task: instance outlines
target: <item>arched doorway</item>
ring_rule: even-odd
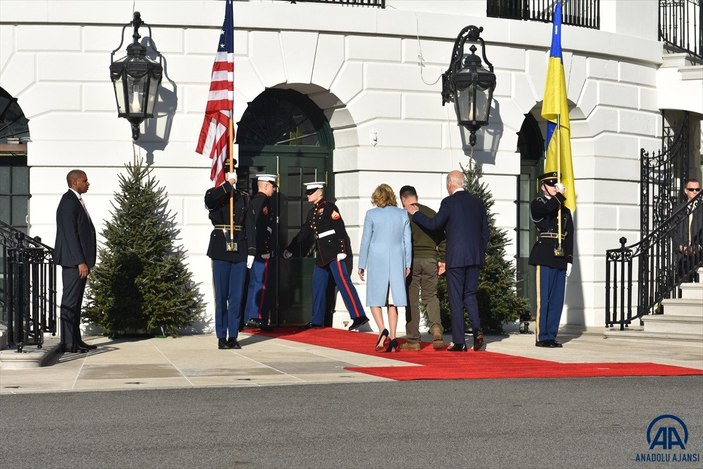
[[[520,154],[521,168],[518,187],[517,264],[516,262],[517,294],[528,299],[532,315],[535,315],[536,302],[535,293],[535,269],[528,264],[529,256],[532,245],[536,237],[536,229],[530,218],[530,202],[540,194],[536,182],[538,176],[543,172],[545,155],[544,138],[538,122],[532,114],[528,112],[518,133],[518,150]]]
[[[239,147],[239,163],[240,189],[255,191],[255,178],[257,173],[270,173],[279,175],[279,188],[274,197],[278,221],[278,255],[298,231],[305,220],[310,206],[304,193],[303,183],[320,180],[327,181],[326,197],[333,198],[333,180],[331,176],[333,141],[331,129],[321,110],[305,95],[290,89],[268,89],[249,104],[239,123],[236,140]],[[273,263],[269,286],[270,292],[271,323],[275,325],[303,324],[309,320],[311,312],[311,279],[314,257],[295,257],[284,261],[278,256]],[[328,295],[331,311],[334,295]]]
[[[0,280],[0,323],[8,323],[8,310],[4,301],[6,293],[6,264],[5,260],[7,239],[14,239],[15,235],[13,229],[28,234],[29,185],[29,169],[27,165],[27,144],[30,136],[29,132],[28,121],[16,99],[0,87],[0,223]]]

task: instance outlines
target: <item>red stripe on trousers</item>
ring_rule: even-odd
[[[354,313],[357,318],[361,316],[358,311],[358,309],[353,296],[352,296],[350,288],[346,281],[346,279],[341,268],[341,264],[338,258],[337,262],[337,266],[339,273],[340,278],[342,282],[350,300],[354,308]]]

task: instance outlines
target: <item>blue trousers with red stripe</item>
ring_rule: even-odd
[[[267,291],[269,268],[269,260],[263,260],[256,258],[249,272],[249,285],[245,309],[245,321],[253,320],[258,320],[266,324],[268,323],[268,314],[269,310],[268,305]]]
[[[238,336],[238,330],[240,319],[243,294],[246,275],[246,262],[231,262],[219,260],[213,260],[213,275],[215,290],[215,328],[218,339],[226,339],[229,333],[229,338],[236,339]]]
[[[536,265],[536,283],[537,315],[536,321],[537,329],[537,341],[551,341],[556,339],[563,307],[564,303],[566,276],[566,270],[557,269],[541,265]]]
[[[325,312],[327,300],[326,295],[328,283],[330,273],[331,274],[342,297],[346,307],[352,319],[358,318],[367,316],[366,315],[356,289],[352,283],[344,261],[336,260],[323,267],[315,265],[313,272],[312,284],[313,292],[313,310],[311,323],[324,326]]]

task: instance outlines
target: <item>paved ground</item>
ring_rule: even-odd
[[[664,377],[380,382],[283,386],[173,389],[58,393],[30,393],[1,396],[0,465],[4,468],[320,468],[386,468],[422,469],[443,467],[480,468],[630,468],[655,467],[700,468],[700,462],[662,464],[637,462],[638,455],[699,457],[703,452],[703,376]],[[649,451],[646,428],[661,414],[673,414],[687,424],[686,449]]]
[[[112,341],[106,338],[86,338],[88,342],[100,345],[98,349],[89,353],[56,355],[46,366],[23,369],[10,369],[7,361],[0,369],[0,394],[74,391],[180,388],[265,386],[278,385],[379,382],[388,380],[344,369],[349,366],[410,366],[401,359],[407,352],[392,354],[393,360],[386,354],[365,355],[283,340],[243,334],[240,338],[242,350],[217,350],[214,335],[197,335],[178,338],[156,338]],[[602,329],[586,332],[566,328],[560,334],[564,349],[547,349],[534,347],[534,336],[516,333],[488,338],[488,350],[513,355],[564,362],[650,362],[703,369],[703,344],[695,342],[634,341],[604,338]],[[1,353],[6,357],[15,351],[6,350]],[[51,343],[46,343],[45,350],[51,350]]]

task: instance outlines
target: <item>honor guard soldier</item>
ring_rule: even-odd
[[[268,298],[266,297],[269,271],[269,264],[274,247],[275,237],[275,216],[272,204],[272,196],[277,186],[277,176],[270,174],[257,174],[257,194],[252,197],[248,208],[245,226],[248,244],[247,267],[250,271],[245,313],[245,327],[269,331],[272,329],[268,324]]]
[[[209,217],[213,225],[207,253],[212,260],[213,278],[215,293],[215,326],[219,349],[240,349],[241,347],[237,340],[240,321],[246,275],[247,246],[243,227],[249,198],[247,193],[236,190],[236,172],[225,174],[226,181],[221,185],[207,190],[204,197],[205,204],[209,211]],[[234,223],[230,223],[230,203],[234,204],[233,215]]]
[[[529,264],[536,266],[537,333],[536,346],[540,347],[557,348],[563,346],[556,339],[564,302],[566,277],[570,275],[573,259],[574,226],[570,210],[565,205],[564,186],[558,182],[557,172],[549,172],[539,176],[540,187],[543,194],[530,203],[530,215],[538,230],[538,237],[530,253]]]
[[[349,276],[353,266],[351,243],[339,210],[336,205],[324,199],[323,189],[325,184],[318,181],[305,183],[307,201],[313,204],[301,229],[283,253],[284,259],[289,259],[295,251],[303,257],[315,247],[317,253],[316,264],[314,268],[312,281],[313,295],[313,309],[311,321],[302,327],[302,329],[324,327],[326,296],[329,275],[332,275],[352,320],[349,331],[356,331],[368,321],[356,289]]]

